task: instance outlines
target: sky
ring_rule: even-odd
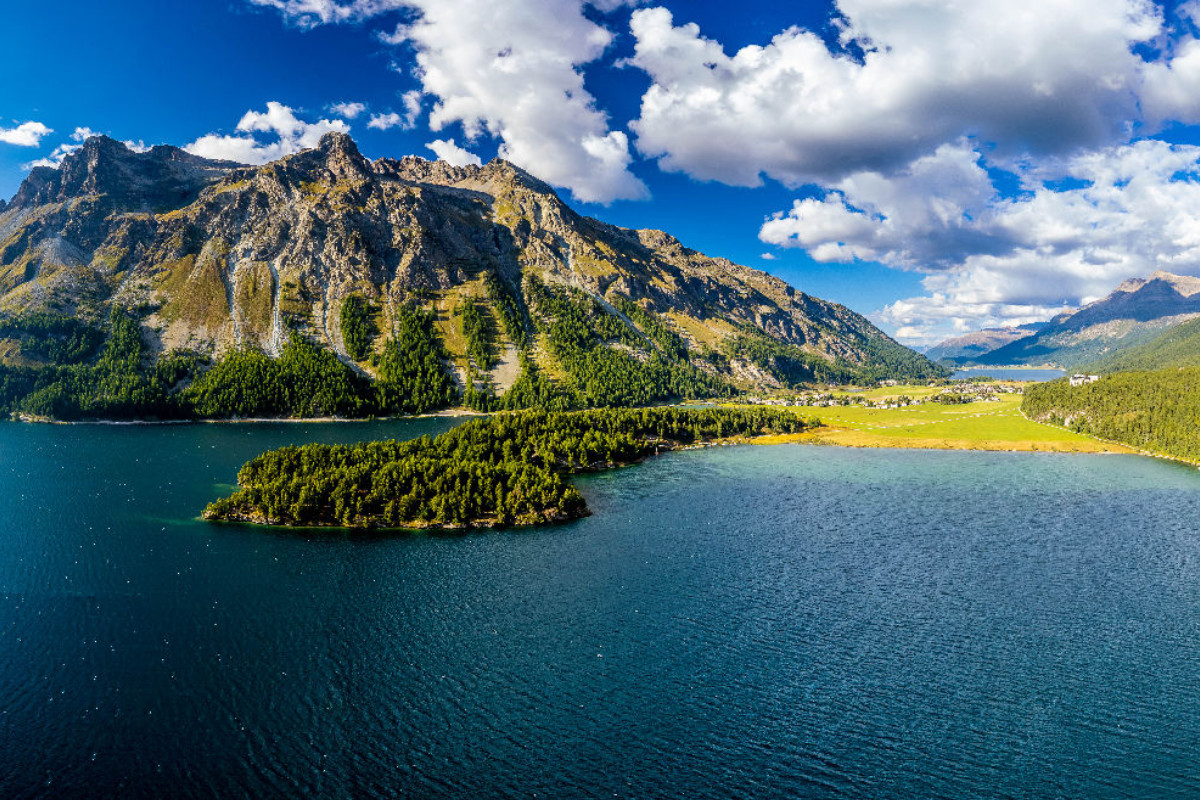
[[[666,230],[694,249],[768,271],[805,292],[848,305],[906,344],[921,347],[976,328],[1028,323],[1102,297],[1122,281],[1158,270],[1200,276],[1200,0],[1162,4],[1144,0],[792,0],[191,0],[185,4],[155,0],[5,0],[0,17],[0,197],[11,197],[33,165],[54,165],[90,134],[104,133],[139,148],[167,142],[204,156],[259,164],[314,145],[325,131],[348,131],[368,158],[415,155],[465,164],[505,157],[551,184],[578,211],[618,225]]]

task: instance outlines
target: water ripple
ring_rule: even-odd
[[[28,454],[4,463],[0,525],[0,796],[509,797],[1103,798],[1200,796],[1200,536],[1200,480],[1194,470],[1140,458],[746,447],[680,453],[580,481],[596,516],[561,528],[460,537],[282,536],[196,523],[194,513],[250,454],[291,441],[418,435],[449,424],[438,420],[355,426],[0,427],[0,452]]]

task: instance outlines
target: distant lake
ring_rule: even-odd
[[[1059,369],[984,367],[977,367],[966,369],[958,369],[953,375],[953,379],[963,379],[977,377],[990,377],[1000,380],[1041,381],[1048,381],[1063,377],[1067,373]]]
[[[455,422],[435,419],[339,425],[0,426],[0,797],[791,798],[1200,797],[1200,471],[1141,457],[741,446],[682,452],[580,481],[595,516],[562,527],[480,534],[386,536],[268,531],[196,521],[205,502],[228,491],[243,460],[280,444],[433,434]]]

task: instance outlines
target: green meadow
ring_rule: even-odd
[[[757,441],[768,443],[791,441],[860,447],[1021,451],[1084,452],[1092,453],[1109,452],[1130,453],[1132,449],[1059,428],[1025,419],[1020,410],[1022,395],[1008,393],[995,402],[976,402],[960,405],[944,405],[933,403],[890,409],[869,408],[858,406],[796,407],[796,413],[819,418],[824,426],[803,434],[765,438]],[[900,386],[866,391],[860,395],[876,400],[905,395],[915,398],[931,395],[935,390],[922,386]]]

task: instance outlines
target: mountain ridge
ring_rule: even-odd
[[[1099,361],[1131,348],[1144,344],[1170,328],[1200,317],[1200,278],[1177,275],[1159,270],[1147,277],[1125,280],[1107,296],[1074,311],[1057,315],[1036,332],[977,357],[974,361],[982,365],[1024,364],[1031,365],[1049,364],[1069,369]]]
[[[1047,322],[1038,322],[1019,326],[1010,326],[984,329],[948,338],[924,351],[925,356],[936,361],[944,361],[957,364],[968,363],[975,359],[1009,343],[1030,335],[1045,326]]]
[[[472,168],[410,157],[370,161],[345,134],[330,133],[315,147],[257,167],[207,160],[166,145],[139,154],[106,137],[91,138],[56,170],[37,168],[0,213],[0,311],[13,315],[48,312],[100,321],[112,307],[137,309],[144,336],[155,353],[182,348],[216,355],[247,346],[278,355],[293,332],[306,336],[360,371],[373,372],[369,359],[350,357],[338,320],[349,297],[361,297],[370,308],[376,352],[409,307],[430,311],[462,385],[474,371],[511,385],[516,358],[523,353],[557,380],[573,380],[548,345],[545,315],[532,294],[534,282],[600,308],[592,322],[613,333],[602,344],[641,360],[665,353],[648,331],[683,343],[679,355],[699,369],[747,387],[776,388],[808,380],[865,374],[927,376],[941,374],[932,363],[903,347],[846,307],[814,298],[767,274],[689,249],[664,231],[623,229],[576,213],[537,177],[500,159]],[[490,325],[508,377],[473,362],[460,329],[465,303],[477,305]],[[511,297],[532,336],[527,347],[500,323],[499,293]],[[605,313],[630,330],[628,336],[604,321]]]

